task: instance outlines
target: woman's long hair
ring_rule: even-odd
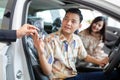
[[[99,21],[103,21],[104,23],[103,22],[103,27],[100,31],[100,35],[101,34],[103,38],[102,39],[104,43],[105,39],[105,34],[107,22],[105,17],[101,16],[99,16],[95,18],[87,29],[90,35],[92,31],[92,26],[93,24],[98,22]]]

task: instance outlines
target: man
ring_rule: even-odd
[[[0,30],[0,41],[6,41],[11,42],[12,41],[16,41],[16,38],[20,38],[24,36],[25,35],[30,35],[31,34],[32,35],[37,29],[37,28],[33,26],[28,24],[25,24],[17,30]]]
[[[75,65],[76,60],[77,56],[79,59],[84,59],[85,61],[94,63],[98,65],[103,66],[107,63],[108,63],[108,58],[102,59],[104,60],[99,60],[88,55],[85,49],[79,36],[75,35],[74,33],[77,29],[81,27],[82,15],[79,9],[75,8],[72,8],[67,10],[64,18],[63,19],[61,29],[57,32],[51,34],[46,37],[43,42],[42,38],[39,39],[38,33],[36,32],[35,31],[35,35],[31,36],[33,37],[34,44],[36,49],[37,49],[40,63],[40,65],[44,73],[50,77],[50,79],[55,80],[64,80],[62,79],[69,80],[106,80],[106,79],[108,80],[114,77],[113,74],[108,75],[110,76],[105,76],[103,72],[99,72],[83,73],[79,73],[78,75]]]

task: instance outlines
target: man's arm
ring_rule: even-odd
[[[35,35],[32,35],[33,40],[35,48],[37,49],[39,59],[40,65],[44,74],[49,76],[50,74],[51,76],[52,70],[52,66],[51,61],[49,64],[49,62],[45,55],[46,51],[45,50],[45,42],[41,39],[40,39],[37,31],[33,34]]]
[[[33,34],[37,29],[38,31],[38,28],[33,26],[34,25],[24,24],[23,26],[16,30],[0,30],[0,41],[9,42],[17,41],[16,40],[17,38],[21,38],[26,35],[33,35]]]
[[[7,41],[11,42],[16,41],[16,30],[0,30],[0,41],[9,42]]]

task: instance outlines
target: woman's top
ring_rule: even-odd
[[[108,56],[104,51],[103,49],[102,51],[102,49],[104,45],[104,43],[102,41],[102,36],[100,35],[94,34],[94,35],[89,33],[87,29],[85,30],[80,32],[79,35],[83,42],[84,46],[85,47],[88,54],[99,59],[102,59],[106,57],[107,56]],[[98,36],[95,36],[96,35]]]

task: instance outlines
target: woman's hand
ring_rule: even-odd
[[[107,57],[106,57],[100,61],[99,65],[102,67],[103,67],[109,62],[109,58]]]

